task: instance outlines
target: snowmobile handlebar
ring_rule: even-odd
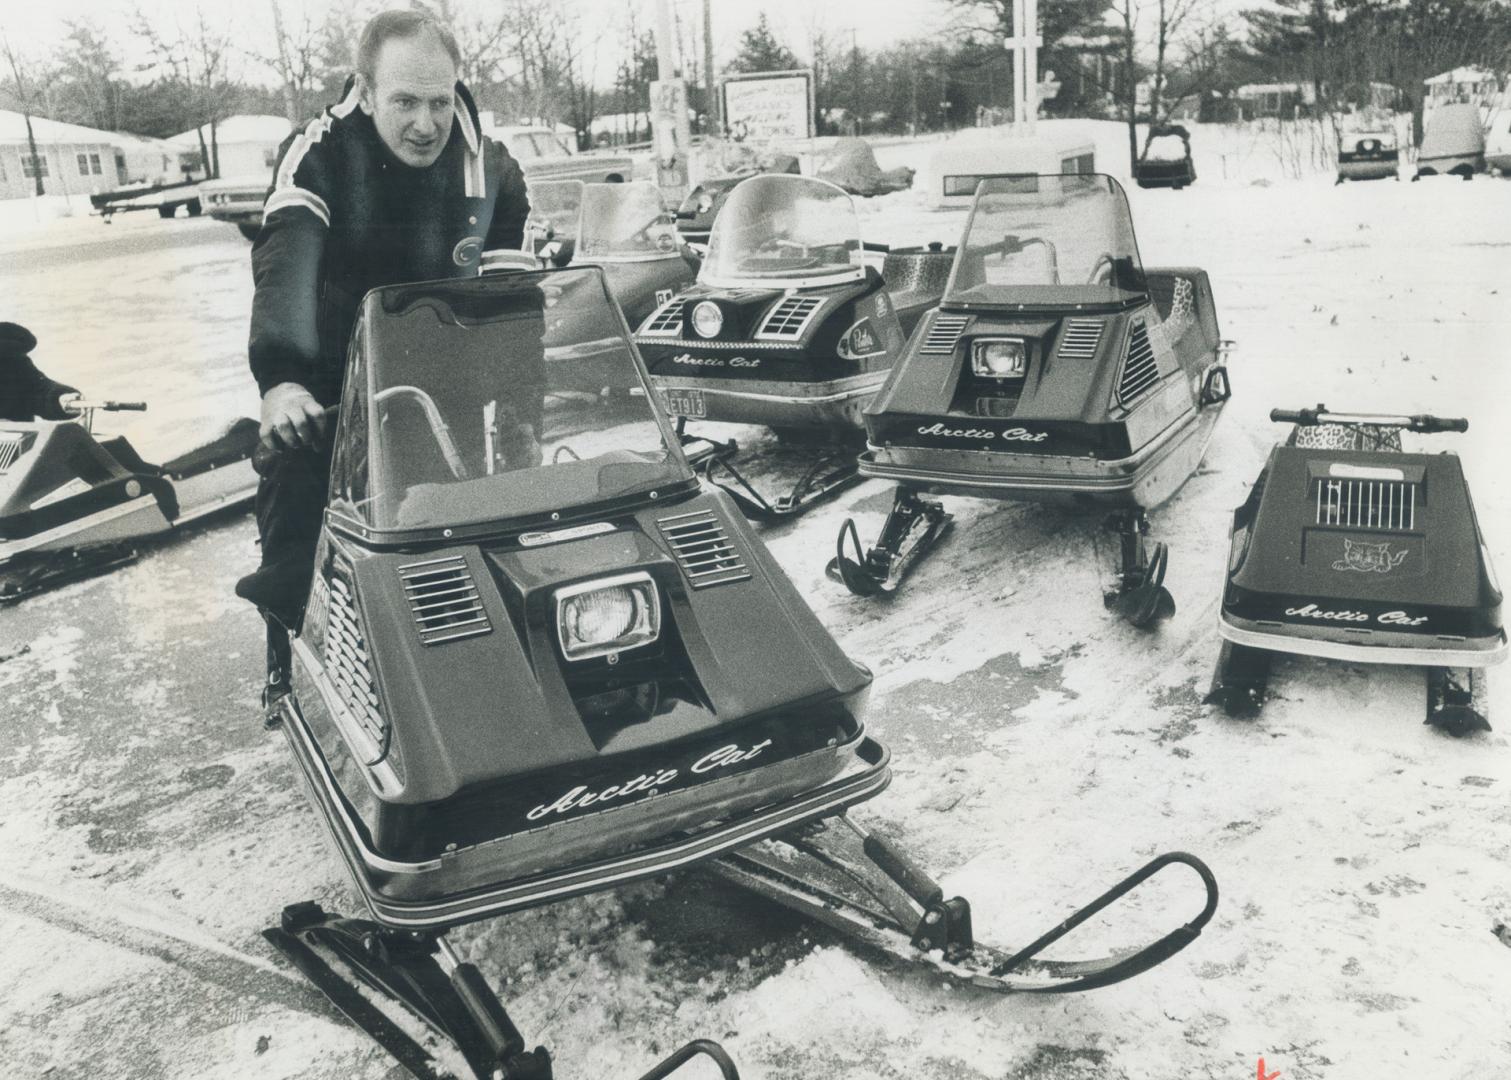
[[[1411,415],[1397,414],[1336,413],[1328,411],[1325,405],[1319,404],[1316,408],[1295,410],[1272,409],[1269,418],[1274,422],[1291,423],[1304,426],[1323,424],[1356,425],[1368,425],[1378,427],[1395,427],[1419,433],[1464,432],[1468,430],[1468,420],[1464,418],[1442,418],[1426,414]]]
[[[88,399],[80,397],[64,397],[61,402],[68,408],[79,413],[91,411],[144,411],[148,408],[146,402],[134,401],[119,401],[100,399]]]
[[[291,451],[286,447],[269,447],[260,441],[254,449],[250,459],[254,472],[261,477],[270,476],[285,454]],[[332,405],[323,410],[327,426],[327,430],[339,411],[339,405]]]

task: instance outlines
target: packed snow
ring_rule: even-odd
[[[1236,722],[1200,702],[1214,662],[1228,520],[1284,428],[1267,421],[1270,408],[1314,406],[1469,417],[1468,434],[1408,438],[1408,448],[1460,453],[1494,562],[1511,568],[1511,486],[1504,463],[1511,305],[1511,185],[1490,177],[1333,185],[1327,158],[1301,130],[1193,127],[1198,183],[1182,192],[1128,190],[1145,266],[1199,266],[1210,273],[1235,388],[1203,467],[1152,519],[1154,537],[1169,542],[1177,615],[1153,634],[1133,630],[1105,613],[1100,594],[1116,549],[1094,520],[1044,508],[946,498],[956,529],[889,604],[854,599],[822,574],[841,521],[853,515],[863,539],[874,538],[892,495],[875,480],[763,537],[846,651],[876,671],[870,728],[893,752],[894,784],[854,816],[905,847],[973,905],[978,939],[1020,945],[1159,851],[1188,850],[1209,861],[1223,888],[1218,914],[1199,941],[1156,970],[1116,987],[1069,997],[999,997],[903,969],[695,871],[461,930],[453,940],[494,981],[526,1038],[547,1044],[562,1076],[634,1076],[690,1038],[719,1039],[749,1077],[1221,1080],[1253,1077],[1259,1057],[1285,1079],[1467,1080],[1511,1074],[1511,674],[1490,673],[1492,733],[1455,741],[1424,726],[1421,672],[1297,658],[1279,661],[1262,717]],[[397,1076],[392,1064],[293,976],[258,935],[283,905],[308,898],[355,912],[342,867],[307,809],[280,735],[263,731],[255,704],[261,664],[260,624],[230,587],[257,559],[249,516],[159,546],[136,564],[0,611],[0,690],[11,736],[0,750],[0,924],[7,976],[0,990],[0,1057],[17,1076],[348,1078]],[[229,225],[128,214],[113,224],[31,203],[0,211],[0,316],[33,328],[43,370],[96,396],[148,400],[150,411],[120,423],[146,457],[168,454],[257,407],[244,359],[251,286],[246,244]],[[897,244],[956,240],[965,215],[928,209],[930,138],[878,146],[882,167],[915,166],[919,188],[859,203],[865,238]],[[1193,916],[1201,901],[1194,875],[1171,870],[1134,901],[1066,939],[1062,956],[1153,936]],[[1127,136],[1117,125],[1082,124],[1114,173]]]

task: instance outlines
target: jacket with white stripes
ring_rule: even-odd
[[[383,143],[370,116],[357,107],[357,92],[350,80],[343,99],[283,143],[252,254],[255,289],[249,349],[251,369],[262,393],[282,381],[301,384],[326,406],[339,401],[347,345],[362,297],[372,288],[404,282],[475,276],[483,251],[519,248],[529,203],[520,167],[502,145],[480,134],[475,104],[459,82],[452,134],[440,157],[426,169],[403,165]]]

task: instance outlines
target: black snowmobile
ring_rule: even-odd
[[[772,154],[763,162],[752,151],[743,168],[729,175],[707,178],[693,186],[677,210],[675,216],[678,231],[684,242],[700,255],[706,252],[713,225],[729,196],[738,185],[752,176],[766,173],[793,175],[800,175],[800,163],[796,156],[788,154]]]
[[[785,440],[819,442],[820,451],[789,494],[769,500],[733,465],[733,444],[722,444],[704,462],[705,475],[732,495],[749,517],[768,519],[800,513],[819,499],[857,481],[854,456],[862,441],[860,411],[881,385],[920,315],[938,302],[953,253],[938,246],[893,250],[861,243],[858,216],[850,197],[833,184],[812,178],[777,174],[748,178],[733,192],[717,221],[697,283],[671,299],[640,325],[635,338],[668,411],[677,417],[768,426]],[[880,273],[863,258],[867,251],[885,255]]]
[[[157,466],[144,462],[124,436],[97,439],[92,431],[95,411],[145,410],[145,403],[80,400],[70,403],[80,416],[63,422],[0,421],[0,604],[17,600],[49,587],[134,559],[142,545],[215,512],[250,503],[258,485],[249,460],[258,440],[258,424],[242,417],[208,443]]]
[[[1121,567],[1107,603],[1138,627],[1172,615],[1175,603],[1163,585],[1168,554],[1163,543],[1146,546],[1146,510],[1166,501],[1198,467],[1230,390],[1208,276],[1196,268],[1146,270],[1141,266],[1125,194],[1111,177],[1085,174],[992,178],[980,183],[941,305],[922,322],[865,415],[869,443],[859,462],[860,474],[900,481],[878,545],[863,554],[854,522],[846,521],[828,572],[859,596],[890,593],[952,524],[941,503],[919,498],[921,490],[1015,501],[1048,502],[1106,512],[1121,541]]]
[[[1502,596],[1456,454],[1402,453],[1400,431],[1430,433],[1467,430],[1467,420],[1419,416],[1331,413],[1322,404],[1313,409],[1272,411],[1271,420],[1296,424],[1286,442],[1274,449],[1244,503],[1234,511],[1227,582],[1218,619],[1223,646],[1209,697],[1232,715],[1253,715],[1264,703],[1272,653],[1287,652],[1366,663],[1421,664],[1428,672],[1427,722],[1455,735],[1488,728],[1481,670],[1506,658],[1507,640],[1501,617]]]
[[[888,752],[864,730],[871,674],[839,650],[727,497],[701,487],[665,417],[646,393],[616,399],[617,413],[555,389],[553,355],[580,345],[571,330],[602,319],[554,320],[559,297],[616,313],[600,269],[587,267],[388,287],[366,296],[350,353],[327,510],[308,607],[292,643],[292,690],[268,706],[367,909],[366,919],[341,918],[309,903],[291,905],[269,937],[352,1017],[422,1075],[427,1053],[351,986],[351,978],[407,1006],[460,1048],[479,1077],[546,1076],[546,1052],[530,1052],[475,967],[455,960],[443,936],[450,928],[698,864],[913,963],[991,990],[1052,992],[1096,988],[1141,973],[1191,943],[1216,910],[1216,883],[1200,860],[1179,852],[1158,857],[1022,950],[995,949],[975,941],[968,902],[945,894],[904,852],[847,818],[845,811],[889,784]],[[1166,866],[1188,865],[1203,881],[1200,913],[1142,948],[1087,962],[1040,959],[1044,948]],[[620,361],[648,391],[646,373],[620,318]]]

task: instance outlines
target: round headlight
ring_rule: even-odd
[[[699,193],[696,205],[697,213],[702,214],[706,214],[713,208],[714,200],[713,195],[705,191]]]
[[[720,333],[723,323],[723,317],[722,312],[718,305],[710,301],[705,300],[698,303],[694,308],[692,314],[692,324],[696,333],[703,338],[714,338]]]

